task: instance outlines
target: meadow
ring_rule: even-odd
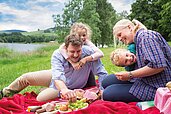
[[[56,50],[59,46],[61,44],[53,43],[49,43],[48,46],[41,48],[34,52],[24,53],[19,53],[11,51],[5,48],[0,48],[0,89],[7,86],[14,80],[18,77],[25,73],[30,72],[49,69],[51,68],[50,59],[51,61],[51,56],[54,50]],[[115,48],[113,47],[109,47],[107,48],[101,48],[105,56],[102,58],[101,59],[104,66],[110,75],[113,72],[111,71],[117,72],[122,71],[125,69],[122,67],[113,66],[110,60],[110,54]],[[39,92],[39,90],[43,87],[28,86],[30,87],[28,87],[19,93],[22,93],[29,92],[33,91],[37,93]],[[171,42],[168,42],[170,46],[171,46]],[[119,47],[115,47],[117,48]]]
[[[0,51],[0,89],[7,86],[14,80],[18,77],[25,73],[30,72],[49,69],[51,68],[51,66],[50,62],[53,51],[59,47],[59,44],[55,43],[49,43],[47,47],[44,47],[34,52],[25,53],[21,53],[13,52],[5,48],[1,48]],[[117,72],[118,71],[125,70],[121,67],[117,67],[113,65],[112,64],[109,57],[112,50],[114,50],[114,48],[113,47],[109,47],[107,48],[101,48],[101,49],[104,53],[105,56],[101,59],[105,67],[109,74],[113,73],[111,72],[113,71]],[[41,88],[42,87],[35,87],[31,86],[29,87],[28,87],[22,91],[21,92],[21,93],[34,91],[34,92],[38,93]]]

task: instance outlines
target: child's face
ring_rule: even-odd
[[[79,36],[79,38],[80,36],[83,41],[84,42],[88,39],[87,30],[83,28],[79,28],[77,31],[77,33]]]
[[[134,54],[129,51],[122,51],[124,52],[120,52],[120,56],[118,61],[120,65],[124,66],[128,66],[134,64],[136,62],[136,58],[135,54]]]

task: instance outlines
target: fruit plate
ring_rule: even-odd
[[[62,114],[69,113],[70,112],[82,110],[88,108],[88,104],[87,102],[85,106],[81,108],[77,108],[72,110],[70,109],[66,111],[57,110],[61,113],[59,114]]]
[[[80,100],[78,100],[74,103],[68,103],[70,102],[63,104],[65,103],[60,104],[62,103],[57,103],[55,109],[57,110],[62,114],[70,112],[75,111],[86,109],[89,105],[89,104]]]

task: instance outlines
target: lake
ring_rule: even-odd
[[[46,46],[45,44],[28,44],[14,43],[0,43],[0,47],[5,47],[18,52],[28,52],[37,50],[39,48]]]

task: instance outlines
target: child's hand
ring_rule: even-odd
[[[79,66],[80,68],[87,62],[86,58],[82,58],[79,62]]]
[[[79,62],[76,63],[71,63],[71,64],[75,71],[76,70],[80,69],[80,67]]]

